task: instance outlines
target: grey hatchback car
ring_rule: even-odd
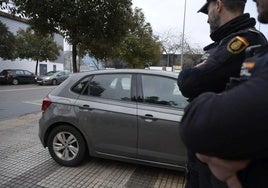
[[[51,72],[47,72],[45,75],[36,77],[36,83],[40,85],[57,85],[61,83],[69,77],[70,73],[69,71],[49,71]]]
[[[43,113],[39,121],[39,137],[44,147],[48,147],[49,152],[53,159],[58,163],[65,166],[79,166],[86,156],[97,157],[162,167],[171,169],[184,170],[186,161],[186,150],[181,140],[178,127],[183,114],[183,110],[187,104],[187,100],[181,94],[177,85],[177,73],[162,71],[131,69],[116,69],[114,70],[103,70],[79,73],[72,74],[69,78],[50,92],[43,100],[42,109]]]

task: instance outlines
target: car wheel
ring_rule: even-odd
[[[13,85],[18,85],[19,84],[19,80],[17,79],[13,79],[12,82]]]
[[[71,167],[80,165],[84,159],[85,158],[86,146],[84,139],[79,131],[74,128],[70,126],[65,125],[61,125],[53,129],[50,134],[48,138],[48,146],[49,152],[53,159],[58,163],[64,166],[68,166]]]
[[[52,85],[57,85],[57,80],[55,79],[53,80],[52,81]]]

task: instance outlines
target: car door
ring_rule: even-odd
[[[102,74],[100,75],[96,75],[91,78],[87,87],[83,95],[81,95],[77,101],[77,106],[79,106],[79,116],[81,117],[80,122],[83,126],[91,143],[91,149],[94,150],[95,154],[119,156],[135,158],[137,153],[137,105],[135,101],[132,101],[131,93],[135,87],[131,87],[134,79],[132,74]]]
[[[62,83],[65,79],[67,79],[69,75],[66,73],[62,71],[63,72],[59,72],[56,77],[58,83]]]
[[[176,79],[172,78],[155,75],[140,75],[138,80],[139,86],[139,96],[140,94],[142,99],[138,104],[138,157],[142,160],[149,160],[158,163],[167,163],[173,165],[184,165],[186,160],[186,150],[181,140],[179,132],[179,125],[183,114],[183,110],[187,103],[186,99],[182,96],[176,83]]]
[[[57,83],[61,83],[63,81],[64,73],[65,72],[57,72],[55,76],[55,78],[57,81]]]
[[[64,81],[69,77],[70,73],[70,72],[65,71],[63,72],[64,74],[62,77],[61,83],[62,82]]]
[[[23,82],[26,83],[34,83],[34,74],[29,71],[24,70],[23,73],[24,73],[23,76]]]
[[[19,82],[20,83],[25,83],[26,77],[25,79],[24,71],[22,70],[16,70],[11,72],[15,72],[13,74],[13,79],[17,79]]]

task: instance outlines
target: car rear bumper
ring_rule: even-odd
[[[12,83],[12,79],[10,79],[3,77],[0,76],[0,83],[8,84]]]
[[[52,81],[50,80],[37,80],[36,83],[42,85],[47,85],[52,84]]]

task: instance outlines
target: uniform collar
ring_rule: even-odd
[[[254,18],[250,18],[250,16],[247,12],[246,14],[244,14],[235,18],[223,25],[219,28],[216,31],[212,32],[210,36],[213,41],[218,42],[219,42],[224,38],[231,34],[239,31],[245,29],[254,27],[256,24],[256,22]]]

